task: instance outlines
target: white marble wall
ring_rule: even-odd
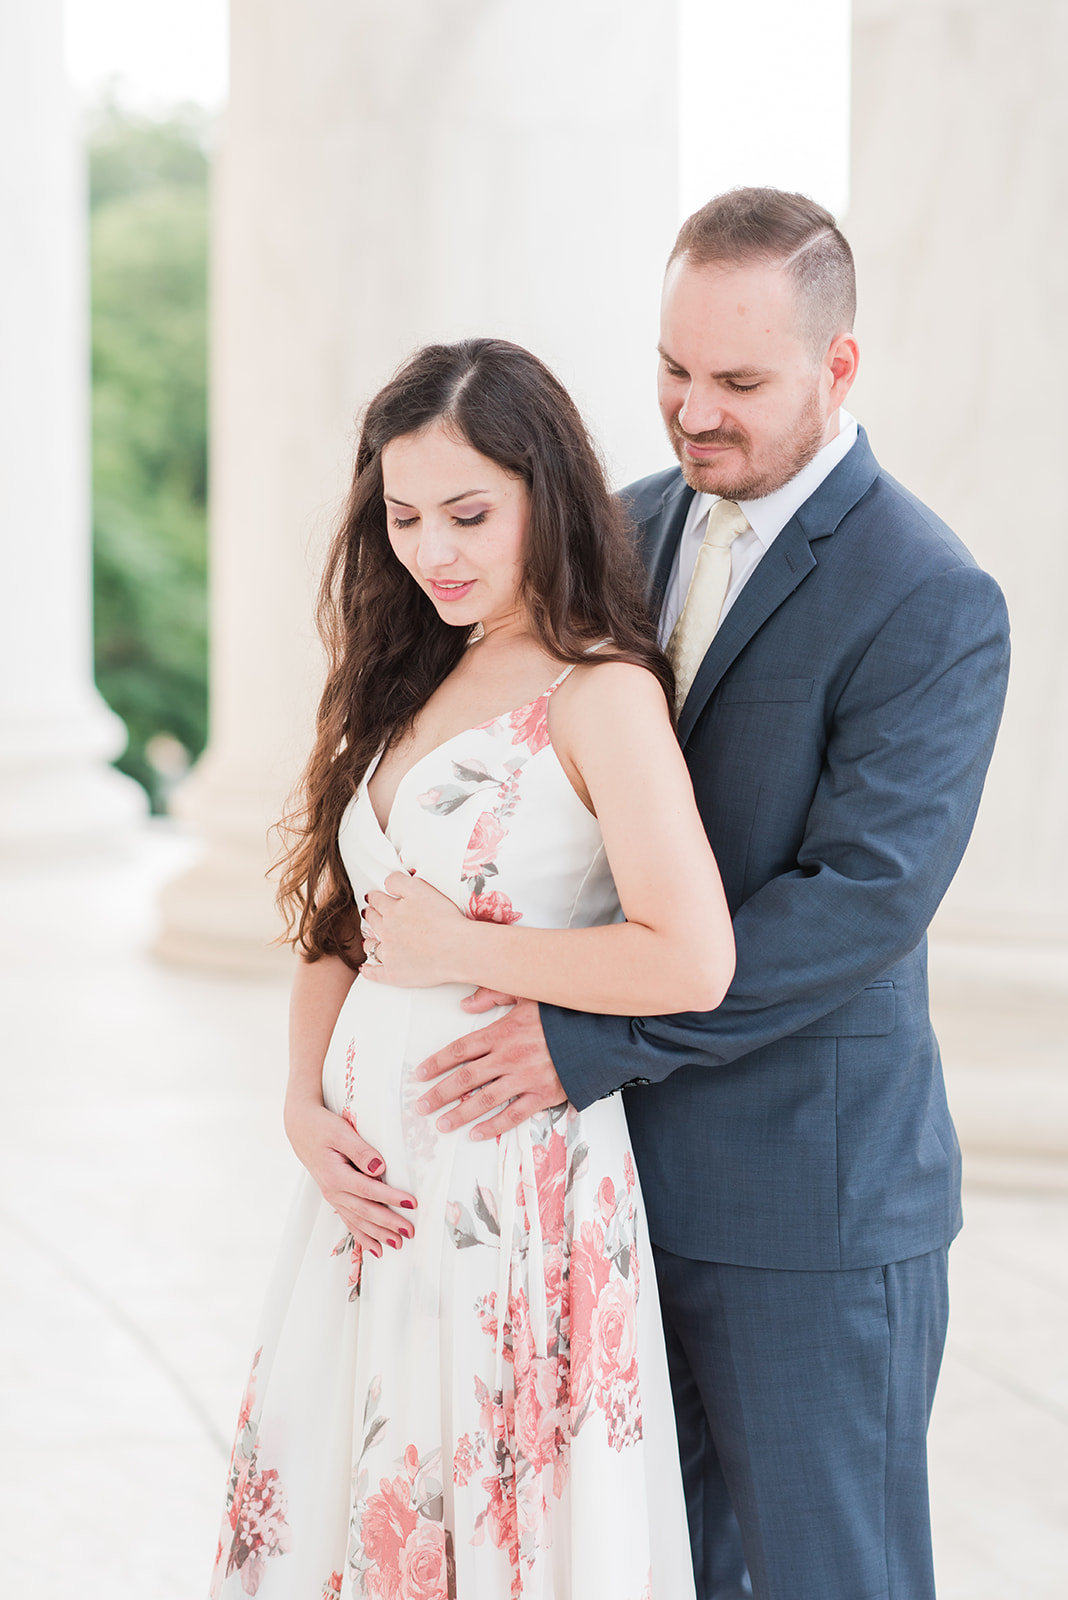
[[[527,342],[559,368],[607,443],[618,480],[664,459],[649,364],[660,270],[676,221],[676,9],[647,0],[554,0],[532,12],[514,0],[422,0],[399,15],[367,0],[233,0],[233,87],[216,200],[213,365],[213,722],[210,749],[185,794],[185,810],[209,841],[205,862],[168,895],[163,946],[171,955],[241,965],[256,961],[273,926],[263,837],[303,756],[319,665],[309,618],[315,573],[350,457],[355,410],[408,350],[424,340],[493,331]],[[1054,963],[1068,935],[1068,854],[1061,845],[1068,802],[1068,646],[1059,615],[1068,569],[1062,363],[1068,354],[1068,313],[1058,280],[1068,234],[1068,102],[1061,91],[1068,13],[1059,0],[1024,0],[1010,11],[995,0],[854,0],[852,198],[845,222],[859,257],[862,371],[855,402],[883,462],[947,518],[1006,587],[1015,626],[1015,671],[1006,722],[973,845],[939,922],[944,935],[1045,942]]]
[[[143,809],[143,791],[106,765],[124,747],[124,730],[97,695],[92,683],[88,410],[89,383],[85,197],[72,104],[64,74],[61,0],[34,0],[34,4],[0,7],[0,224],[4,237],[0,302],[0,796],[0,862],[5,867],[96,850],[123,838]]]
[[[659,280],[677,222],[674,4],[652,0],[416,0],[401,9],[364,0],[232,0],[232,93],[217,184],[214,239],[211,739],[182,807],[208,840],[204,862],[166,895],[162,949],[171,957],[241,966],[257,963],[275,926],[265,883],[265,835],[297,770],[310,729],[318,669],[310,602],[322,547],[351,458],[354,414],[410,349],[425,341],[492,332],[526,343],[556,367],[611,450],[613,471],[621,481],[666,459],[653,383]]]
[[[939,922],[944,935],[1036,942],[1035,963],[1059,960],[1068,983],[1068,559],[1068,298],[1064,282],[1068,248],[1068,5],[1051,0],[855,0],[852,201],[846,224],[858,257],[862,366],[855,402],[882,462],[947,519],[1006,590],[1014,627],[1014,669],[1005,722],[972,847]]]

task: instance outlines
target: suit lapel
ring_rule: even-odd
[[[673,563],[694,491],[688,487],[679,472],[677,479],[666,490],[657,513],[646,522],[643,532],[643,558],[648,574],[647,599],[653,618],[659,617],[670,577]]]
[[[796,517],[789,522],[770,547],[741,591],[710,644],[679,715],[677,733],[684,744],[701,711],[726,670],[755,633],[817,564],[809,543]]]
[[[857,442],[784,527],[747,581],[708,649],[678,718],[678,737],[684,745],[698,717],[726,671],[755,633],[818,564],[810,544],[835,533],[842,521],[872,485],[879,471],[863,428],[859,428]]]

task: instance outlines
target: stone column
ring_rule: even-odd
[[[231,92],[216,191],[214,250],[212,501],[213,662],[210,747],[190,781],[180,807],[206,838],[204,859],[166,893],[161,951],[169,957],[241,968],[262,964],[277,926],[265,881],[266,833],[299,769],[308,742],[320,670],[310,611],[323,544],[349,471],[357,410],[412,348],[426,341],[490,333],[523,341],[558,369],[606,445],[619,482],[668,460],[655,405],[653,374],[659,280],[676,224],[675,5],[654,0],[415,0],[401,8],[362,0],[232,0]]]
[[[92,681],[88,417],[89,380],[86,213],[83,174],[63,56],[62,0],[38,0],[0,10],[0,216],[6,241],[0,269],[0,540],[3,565],[0,613],[0,860],[9,864],[94,850],[120,839],[145,809],[141,789],[106,765],[124,746],[124,729],[97,694]]]
[[[1004,587],[1014,624],[1014,667],[1005,721],[972,847],[937,925],[943,938],[1027,945],[1029,973],[1068,976],[1068,628],[1065,621],[1068,586],[1068,304],[1063,281],[1068,245],[1068,105],[1062,80],[1068,53],[1068,9],[1057,0],[1023,0],[1009,8],[995,0],[855,0],[853,197],[847,225],[858,259],[862,369],[856,403],[882,463],[943,515]],[[1004,965],[972,954],[973,970],[1004,979]]]

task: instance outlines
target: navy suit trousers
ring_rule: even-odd
[[[944,1344],[948,1314],[947,1249],[883,1266],[841,1271],[792,1271],[729,1265],[684,1258],[654,1246],[686,1488],[698,1600],[917,1600],[934,1600],[926,1463],[926,1431]]]

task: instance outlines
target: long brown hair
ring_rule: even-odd
[[[310,961],[334,953],[352,964],[346,947],[358,931],[358,917],[337,841],[343,814],[375,754],[409,729],[417,713],[460,660],[472,630],[443,622],[432,603],[393,554],[388,537],[381,462],[384,445],[442,420],[477,451],[526,483],[531,503],[520,584],[535,635],[547,653],[562,662],[583,662],[592,643],[610,640],[596,659],[633,661],[649,668],[662,683],[670,706],[673,680],[642,599],[643,574],[622,511],[606,485],[602,467],[579,413],[562,385],[543,363],[518,345],[480,338],[452,345],[431,345],[417,352],[370,402],[363,421],[347,508],[328,554],[316,615],[327,653],[328,675],[318,712],[314,750],[280,829],[286,842],[278,899],[292,941]]]

